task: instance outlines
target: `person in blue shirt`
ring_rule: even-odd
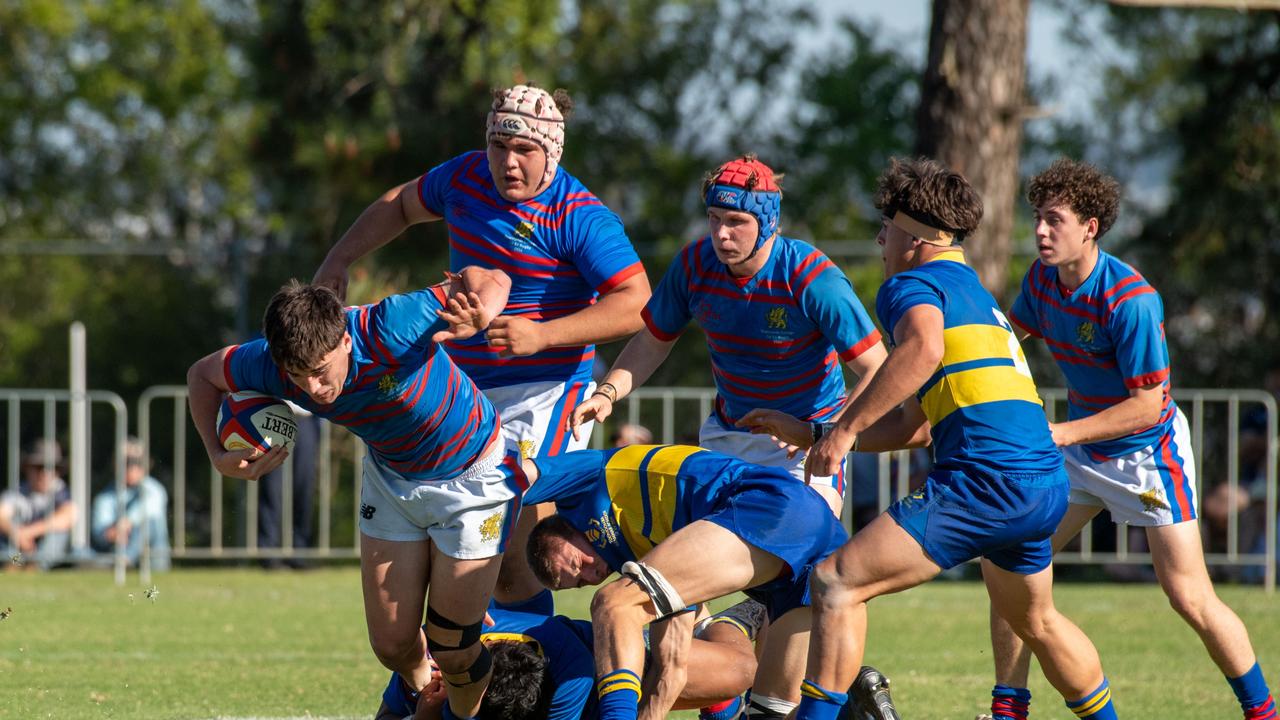
[[[571,421],[577,434],[577,424],[610,417],[614,404],[648,379],[669,354],[690,321],[696,321],[706,339],[717,394],[713,410],[699,431],[699,445],[752,463],[785,468],[798,480],[810,482],[839,516],[846,484],[843,464],[829,476],[805,478],[802,457],[740,426],[738,421],[754,407],[772,408],[814,422],[837,418],[848,394],[857,396],[887,355],[879,334],[846,276],[817,247],[779,233],[782,190],[779,177],[752,153],[723,164],[707,176],[700,192],[706,207],[709,233],[682,247],[642,312],[645,325],[628,343],[596,391],[574,410]],[[845,385],[842,363],[859,378],[851,392]]]
[[[493,623],[484,629],[481,638],[493,655],[493,674],[477,717],[488,720],[594,720],[597,716],[594,682],[593,630],[591,622],[551,614],[552,603],[550,590],[542,590],[538,596],[513,607],[491,602],[489,614]],[[743,609],[745,603],[700,621],[691,643],[689,657],[690,676],[675,705],[675,709],[690,709],[716,704],[728,698],[736,699],[748,689],[756,663],[751,639],[758,628],[752,621],[751,608]],[[376,720],[399,720],[411,716],[424,720],[437,718],[444,697],[438,677],[418,699],[408,692],[399,675],[392,672]]]
[[[894,160],[881,176],[874,204],[884,213],[879,237],[887,277],[877,296],[877,313],[894,349],[869,385],[834,424],[813,425],[767,409],[747,417],[756,429],[809,449],[805,464],[815,475],[830,471],[853,448],[883,451],[932,441],[936,464],[922,487],[897,502],[814,570],[812,580],[814,624],[798,720],[833,720],[847,699],[843,692],[858,671],[866,630],[866,604],[871,598],[913,587],[960,563],[979,557],[992,606],[1034,650],[1048,679],[1079,718],[1117,718],[1095,646],[1053,604],[1050,536],[1067,507],[1067,478],[1022,351],[1007,319],[965,261],[962,242],[982,220],[982,200],[965,178],[932,160]]]
[[[556,514],[538,523],[525,546],[530,566],[543,584],[553,589],[601,584],[615,570],[625,577],[600,588],[592,602],[597,680],[601,719],[662,717],[674,700],[669,690],[684,683],[690,606],[740,590],[764,605],[770,622],[762,658],[802,642],[809,628],[808,579],[810,568],[846,540],[847,535],[820,495],[779,468],[755,465],[720,453],[690,446],[636,445],[610,450],[586,450],[525,462],[530,486],[523,499],[527,506],[554,501]],[[655,627],[669,628],[653,644],[653,681],[641,689],[644,655],[641,628],[661,619]],[[777,688],[799,687],[799,672],[770,679]]]
[[[1114,224],[1120,203],[1120,183],[1092,165],[1061,158],[1031,180],[1027,197],[1034,209],[1037,257],[1025,277],[1009,317],[1024,335],[1043,339],[1067,381],[1068,419],[1051,426],[1054,442],[1062,448],[1071,485],[1070,504],[1052,540],[1057,552],[1105,508],[1115,521],[1145,528],[1157,577],[1173,608],[1193,627],[1236,696],[1247,719],[1276,717],[1276,708],[1243,622],[1216,594],[1206,568],[1197,514],[1195,464],[1190,427],[1170,395],[1170,367],[1161,297],[1138,271],[1100,248],[1099,241]],[[992,614],[992,634],[997,684],[993,691],[992,717],[1002,720],[1026,720],[1030,698],[1027,682],[1029,653],[1004,621]]]
[[[440,347],[440,342],[477,333],[505,303],[510,280],[501,271],[468,267],[439,285],[345,310],[331,288],[290,282],[273,296],[264,315],[262,339],[218,350],[196,362],[187,373],[191,415],[212,463],[224,475],[256,480],[285,460],[286,447],[229,451],[220,444],[215,418],[226,393],[255,391],[293,402],[313,414],[347,428],[367,444],[361,487],[360,550],[366,621],[373,650],[381,662],[421,690],[430,679],[428,648],[448,677],[446,717],[473,717],[489,676],[489,653],[479,641],[481,622],[498,573],[503,549],[518,516],[521,472],[513,446],[503,441],[495,408]],[[425,606],[427,630],[420,629]]]
[[[125,464],[125,486],[123,495],[118,495],[114,482],[103,488],[92,501],[91,540],[94,549],[107,553],[114,553],[118,544],[123,545],[127,562],[137,565],[145,548],[150,554],[150,568],[163,571],[169,569],[171,552],[168,525],[168,496],[164,485],[149,473],[150,463],[139,440],[130,437],[124,446]]]

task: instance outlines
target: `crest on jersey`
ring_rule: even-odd
[[[497,540],[500,536],[503,517],[503,513],[498,511],[486,518],[481,524],[479,530],[481,540],[485,542],[491,542]]]
[[[519,237],[527,240],[533,237],[534,231],[534,226],[530,223],[526,221],[521,221],[515,228],[514,232]]]
[[[516,442],[522,460],[530,459],[535,456],[535,444],[533,440],[527,439],[522,439]]]
[[[776,329],[785,330],[787,327],[787,315],[785,307],[781,306],[776,306],[768,312],[766,317],[767,321],[767,329]]]
[[[720,321],[721,317],[709,301],[702,301],[694,311],[694,315],[698,320],[699,324],[706,328],[712,322]]]
[[[1079,324],[1076,329],[1077,340],[1082,347],[1087,347],[1093,345],[1096,337],[1096,327],[1092,322],[1086,321]]]
[[[588,527],[585,533],[588,540],[592,545],[602,548],[617,543],[618,533],[615,525],[609,515],[609,511],[605,511],[599,518],[592,518],[588,523]]]
[[[1164,499],[1161,489],[1157,487],[1142,493],[1139,498],[1143,505],[1145,511],[1164,510],[1168,510],[1169,506]]]
[[[378,389],[381,394],[387,397],[395,396],[398,387],[398,383],[393,375],[389,374],[382,377],[378,383]]]

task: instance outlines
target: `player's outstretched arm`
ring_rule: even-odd
[[[575,346],[607,342],[620,339],[636,333],[643,325],[640,312],[650,297],[651,292],[647,276],[642,272],[631,276],[598,298],[595,303],[573,314],[540,323],[520,316],[500,316],[491,323],[488,336],[491,345],[499,348],[503,356],[526,356],[552,347]]]
[[[643,690],[640,701],[638,720],[663,720],[672,709],[686,685],[689,653],[691,645],[695,614],[688,612],[659,622],[655,622],[650,625],[651,656],[652,662],[642,681]]]
[[[313,284],[324,285],[334,289],[340,299],[345,299],[348,277],[347,273],[350,265],[369,253],[383,246],[399,235],[410,225],[440,219],[436,215],[427,210],[417,196],[417,180],[415,179],[389,190],[371,204],[331,249],[313,278]]]
[[[223,448],[217,436],[216,419],[223,395],[230,391],[226,384],[222,369],[226,356],[231,348],[227,347],[210,354],[192,365],[187,376],[190,409],[193,421],[212,463],[220,474],[243,479],[254,480],[282,465],[287,455],[287,450],[282,446],[274,448],[264,454],[255,449],[228,451]]]
[[[1073,421],[1050,424],[1054,442],[1059,446],[1086,444],[1124,437],[1151,427],[1159,421],[1163,405],[1163,383],[1156,383],[1131,390],[1128,398],[1095,414]]]
[[[646,327],[642,327],[629,341],[608,373],[591,397],[576,407],[568,420],[569,428],[574,434],[575,439],[579,439],[579,427],[583,422],[602,421],[611,415],[614,403],[627,395],[635,388],[643,384],[670,354],[675,341],[665,341],[658,338]]]
[[[866,388],[846,409],[831,432],[824,435],[810,450],[806,459],[806,470],[813,475],[832,475],[838,470],[840,462],[852,448],[859,435],[887,414],[907,401],[929,378],[938,368],[944,352],[942,311],[934,306],[922,303],[906,311],[895,327],[895,347]]]

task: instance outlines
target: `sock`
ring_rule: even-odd
[[[1118,716],[1112,702],[1108,681],[1104,678],[1100,686],[1080,700],[1074,701],[1067,701],[1066,705],[1078,718],[1092,720],[1118,720]]]
[[[1263,675],[1259,664],[1255,662],[1252,668],[1243,675],[1237,678],[1227,678],[1228,682],[1240,703],[1246,720],[1275,720],[1280,717],[1277,713],[1276,706]]]
[[[607,674],[599,679],[596,684],[598,699],[597,713],[600,720],[635,720],[638,715],[638,705],[641,689],[640,678],[633,672],[626,669],[619,669]]]
[[[699,720],[734,720],[742,710],[744,704],[742,696],[737,696],[722,702],[699,709]]]
[[[760,695],[752,695],[748,692],[749,699],[746,714],[747,720],[779,720],[786,717],[797,704],[772,697]]]
[[[1029,705],[1031,697],[1030,691],[1025,688],[1018,688],[997,684],[992,691],[991,714],[994,720],[1027,720],[1029,713]]]
[[[796,714],[796,720],[836,720],[848,699],[848,694],[826,690],[809,679],[804,679],[801,688],[802,698]]]

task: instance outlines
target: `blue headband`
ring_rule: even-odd
[[[777,232],[780,214],[781,192],[750,191],[738,186],[715,184],[708,189],[704,200],[707,207],[718,207],[746,212],[754,216],[758,222],[759,232],[755,247],[756,251]]]

